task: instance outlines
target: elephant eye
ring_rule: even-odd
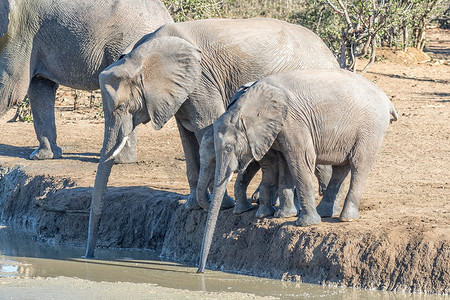
[[[230,145],[226,145],[224,150],[226,151],[224,152],[231,153],[233,149],[234,148]]]
[[[126,106],[123,102],[122,104],[120,104],[117,108],[118,111],[125,111],[126,110]]]

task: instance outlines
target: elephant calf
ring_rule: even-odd
[[[259,205],[256,215],[259,218],[270,216],[281,217],[290,217],[297,216],[298,210],[295,200],[294,193],[294,185],[285,159],[282,153],[274,150],[270,149],[259,162],[249,162],[245,165],[238,165],[238,174],[235,185],[235,193],[236,203],[233,212],[237,214],[245,212],[253,208],[252,204],[247,198],[246,190],[253,177],[260,168],[262,172],[262,179],[257,191]],[[208,189],[213,180],[216,166],[215,162],[214,135],[213,127],[211,126],[204,132],[200,147],[200,171],[197,189],[197,199],[201,207],[208,211],[209,203]],[[332,174],[332,169],[327,166],[319,165],[315,167],[315,174],[318,180],[319,186],[319,195],[322,195],[326,189]],[[276,211],[274,207],[275,203],[278,203]]]
[[[199,271],[203,273],[220,207],[230,174],[253,159],[260,161],[270,149],[278,151],[284,155],[296,189],[301,208],[296,224],[302,226],[317,224],[321,222],[321,216],[332,216],[340,210],[336,199],[339,189],[347,174],[351,171],[351,182],[340,217],[340,221],[350,221],[359,218],[358,209],[363,186],[379,151],[392,114],[393,120],[397,120],[397,114],[391,102],[381,89],[365,78],[344,70],[299,70],[270,76],[258,81],[239,97],[233,105],[213,124],[216,164],[213,195],[203,242]],[[316,204],[313,186],[313,175],[316,163],[333,166],[332,178],[316,211]]]
[[[296,216],[298,212],[294,202],[293,184],[289,172],[285,166],[286,163],[283,157],[275,150],[269,150],[257,164],[255,172],[248,172],[246,164],[238,166],[239,174],[236,180],[236,186],[242,186],[235,189],[236,204],[233,211],[235,213],[242,213],[253,208],[252,204],[247,198],[246,189],[253,176],[260,167],[262,171],[262,179],[259,188],[259,206],[256,215],[259,218],[275,215],[275,217],[289,217]],[[214,132],[212,126],[204,133],[200,147],[200,169],[199,180],[197,188],[197,199],[201,207],[208,211],[209,205],[208,188],[214,179],[214,174],[216,167],[215,161],[214,138]],[[272,204],[278,197],[280,204],[276,211]],[[253,173],[249,176],[248,177],[248,173]],[[249,168],[255,168],[253,165]]]

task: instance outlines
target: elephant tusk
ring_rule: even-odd
[[[125,136],[122,141],[120,145],[118,147],[113,153],[110,158],[111,159],[113,159],[120,153],[127,143],[129,144],[129,137],[127,136]]]

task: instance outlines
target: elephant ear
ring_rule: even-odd
[[[9,22],[10,4],[8,0],[1,0],[0,3],[0,37],[7,33],[8,29]]]
[[[235,94],[233,96],[230,102],[227,106],[227,111],[246,91],[256,82],[249,82],[239,87]]]
[[[265,83],[260,82],[249,88],[243,95],[239,101],[242,106],[241,112],[241,118],[244,129],[246,133],[253,157],[259,162],[271,147],[282,127],[287,115],[288,107],[286,101],[286,94],[281,89]]]
[[[156,38],[151,38],[138,46],[128,55],[130,60],[140,62],[139,80],[142,85],[142,92],[153,127],[157,130],[161,129],[164,125],[178,110],[198,84],[201,76],[201,50],[196,47],[185,40],[177,37],[160,37]]]

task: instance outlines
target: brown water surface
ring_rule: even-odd
[[[63,299],[74,299],[87,297],[97,299],[106,299],[128,297],[135,299],[147,298],[170,299],[257,299],[262,298],[285,299],[424,299],[449,299],[443,296],[406,294],[335,287],[326,287],[318,285],[294,283],[208,270],[204,275],[195,274],[196,266],[161,260],[156,253],[148,251],[115,249],[97,249],[96,255],[102,259],[83,260],[84,248],[62,245],[49,245],[34,241],[25,233],[0,225],[0,299]]]

